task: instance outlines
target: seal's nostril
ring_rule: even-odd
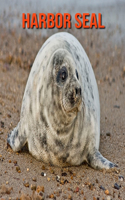
[[[81,95],[81,88],[75,88],[76,95],[79,95],[77,94]]]

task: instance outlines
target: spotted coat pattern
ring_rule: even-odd
[[[99,149],[100,131],[100,107],[98,90],[94,74],[89,60],[83,48],[76,38],[72,35],[67,33],[57,33],[49,38],[42,46],[37,55],[31,70],[27,83],[24,94],[21,111],[20,120],[18,124],[8,136],[8,142],[14,151],[18,151],[28,142],[28,147],[31,154],[38,159],[50,164],[60,166],[80,165],[83,161],[87,161],[93,168],[107,168],[114,167],[114,164],[103,157],[98,150]],[[56,75],[63,65],[67,70],[68,76],[65,83],[59,81],[59,77]],[[76,102],[74,99],[74,88],[80,88],[80,93]]]

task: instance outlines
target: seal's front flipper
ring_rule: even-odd
[[[108,169],[116,167],[118,167],[117,165],[111,162],[102,156],[100,152],[97,150],[96,150],[93,152],[88,154],[87,157],[87,161],[90,166],[96,169]]]
[[[8,146],[9,144],[10,146],[13,150],[13,151],[17,151],[21,150],[21,148],[25,145],[26,141],[26,135],[21,133],[20,135],[18,130],[19,126],[19,122],[17,126],[17,127],[14,128],[10,133],[11,134],[8,134],[7,142]]]

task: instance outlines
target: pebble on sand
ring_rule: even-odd
[[[57,182],[60,182],[60,176],[58,174],[56,177]]]
[[[44,186],[37,186],[37,190],[36,188],[37,193],[42,192],[44,192]]]
[[[122,187],[116,183],[115,182],[114,187],[114,188],[118,190]]]
[[[31,179],[35,182],[38,180],[36,179],[38,178],[34,177]]]
[[[36,190],[36,184],[31,184],[30,188],[32,189],[30,190]]]
[[[124,181],[124,178],[121,174],[119,177],[119,181]]]
[[[46,173],[42,172],[41,171],[41,176],[46,176]]]
[[[108,195],[109,195],[109,190],[105,190],[105,194]]]
[[[23,184],[25,187],[29,187],[29,182],[26,180],[25,179]]]

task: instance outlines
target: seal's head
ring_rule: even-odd
[[[75,117],[80,110],[81,109],[82,95],[82,90],[80,85],[79,74],[76,68],[77,68],[72,57],[68,51],[61,49],[59,49],[54,53],[52,57],[53,71],[53,89],[58,95],[56,96],[60,105],[61,108],[64,113],[69,116],[73,116]]]

